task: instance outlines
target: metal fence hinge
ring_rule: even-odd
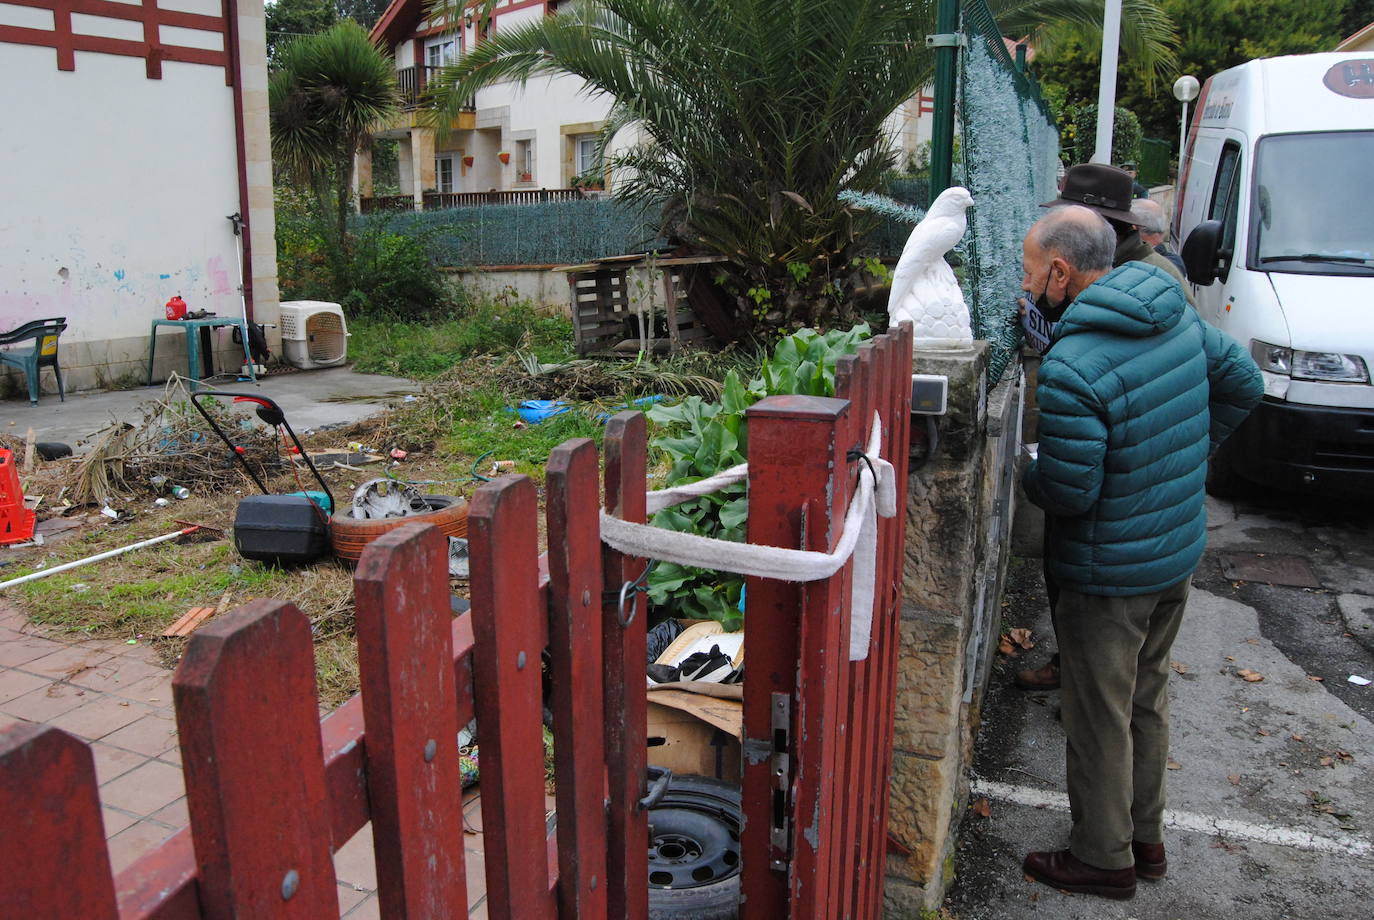
[[[771,793],[770,846],[770,868],[776,871],[787,871],[790,857],[790,757],[791,697],[785,693],[772,693],[771,697],[772,729],[772,753],[770,761]]]
[[[952,33],[939,33],[926,36],[926,44],[928,48],[951,47],[967,47],[967,37],[962,33],[954,32]]]

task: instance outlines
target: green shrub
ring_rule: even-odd
[[[1094,103],[1071,107],[1072,120],[1070,129],[1064,132],[1066,149],[1072,151],[1071,165],[1089,162],[1094,151],[1096,142],[1097,107]],[[1143,135],[1139,120],[1133,112],[1117,105],[1113,125],[1111,160],[1112,165],[1138,161],[1140,157],[1140,146]]]
[[[364,316],[385,316],[416,319],[449,313],[454,300],[443,275],[430,258],[429,232],[398,232],[401,228],[385,215],[366,222],[353,224],[342,249],[336,243],[324,212],[308,195],[287,186],[277,190],[277,258],[281,300],[319,300],[341,303],[351,321]]]
[[[648,418],[665,429],[663,434],[653,439],[652,446],[665,452],[673,463],[667,479],[670,486],[699,481],[745,461],[747,454],[746,408],[765,396],[790,394],[833,396],[835,365],[840,357],[854,353],[871,332],[865,323],[849,329],[820,333],[808,328],[781,339],[755,379],[744,385],[735,371],[728,372],[720,403],[710,403],[693,396],[673,405],[656,405],[647,412]],[[672,616],[718,620],[729,630],[739,629],[744,618],[738,608],[743,584],[742,577],[661,561],[649,577],[649,598],[656,606],[668,608]],[[737,483],[711,495],[659,511],[653,518],[656,527],[738,542],[744,541],[748,509],[745,483]]]

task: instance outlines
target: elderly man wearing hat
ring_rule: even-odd
[[[1137,165],[1133,162],[1126,162],[1121,164],[1120,168],[1130,176],[1133,186],[1133,197],[1137,199],[1147,199],[1149,196],[1149,189],[1138,181],[1138,170]]]
[[[1116,234],[1117,243],[1111,267],[1116,268],[1132,261],[1139,261],[1162,269],[1178,282],[1184,297],[1190,306],[1196,306],[1184,276],[1174,264],[1142,240],[1138,227],[1142,217],[1132,211],[1132,177],[1124,170],[1105,164],[1079,164],[1067,170],[1059,198],[1043,203],[1040,207],[1053,208],[1070,205],[1082,205],[1103,216]],[[1048,691],[1061,687],[1059,656],[1056,652],[1046,665],[1022,670],[1013,677],[1017,686],[1028,691]],[[1045,577],[1049,605],[1053,623],[1058,587],[1046,564]]]

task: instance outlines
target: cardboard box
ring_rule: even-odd
[[[700,775],[739,783],[742,775],[741,756],[743,705],[740,699],[724,698],[674,689],[651,689],[648,695],[648,764],[669,768],[676,774]]]

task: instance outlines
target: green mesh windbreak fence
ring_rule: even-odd
[[[975,337],[991,342],[989,384],[998,381],[1022,342],[1016,302],[1020,295],[1022,237],[1042,212],[1037,205],[1057,196],[1058,132],[1033,78],[1018,71],[985,0],[965,0],[962,5],[963,30],[969,44],[960,56],[959,105],[964,182],[975,202],[968,213],[969,231],[961,248],[967,256],[965,282]]]
[[[393,233],[423,237],[431,258],[438,264],[450,267],[575,264],[591,259],[640,251],[656,245],[655,216],[613,198],[598,199],[457,208],[433,211],[377,213],[353,218],[361,225],[381,224]]]
[[[1142,138],[1140,148],[1140,157],[1138,165],[1138,180],[1143,184],[1150,187],[1168,184],[1171,157],[1176,149],[1173,143],[1155,138]]]

